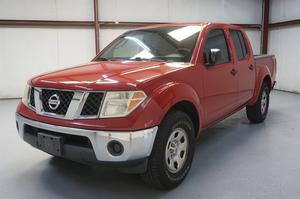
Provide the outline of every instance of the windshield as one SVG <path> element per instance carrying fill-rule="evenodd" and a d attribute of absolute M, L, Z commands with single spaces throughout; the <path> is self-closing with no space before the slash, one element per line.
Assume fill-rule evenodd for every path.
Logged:
<path fill-rule="evenodd" d="M 149 29 L 137 30 L 128 32 L 123 35 L 116 40 L 105 49 L 96 60 L 100 60 L 104 61 L 111 60 L 144 60 L 176 62 L 190 62 L 199 34 L 202 28 L 201 26 L 168 26 L 164 27 L 154 28 Z"/>

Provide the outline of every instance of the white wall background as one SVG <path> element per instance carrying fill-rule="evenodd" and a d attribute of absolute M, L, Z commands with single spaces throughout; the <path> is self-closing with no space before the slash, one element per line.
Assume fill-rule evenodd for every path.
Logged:
<path fill-rule="evenodd" d="M 0 97 L 4 98 L 9 97 L 18 97 L 22 94 L 26 81 L 32 76 L 48 71 L 54 70 L 63 66 L 72 65 L 88 61 L 92 57 L 94 56 L 94 41 L 93 37 L 94 33 L 94 29 L 70 29 L 38 28 L 6 28 L 0 27 Z"/>
<path fill-rule="evenodd" d="M 31 27 L 6 27 L 0 26 L 0 98 L 4 98 L 21 97 L 25 82 L 32 76 L 43 72 L 90 61 L 95 54 L 94 37 L 94 30 L 91 28 L 63 28 L 45 27 L 41 28 Z M 256 24 L 260 23 L 261 17 L 261 0 L 150 0 L 99 0 L 99 12 L 101 21 L 172 22 L 193 22 L 206 21 L 231 23 Z M 0 0 L 0 19 L 23 19 L 46 20 L 68 20 L 93 21 L 93 0 Z M 128 29 L 124 28 L 117 29 L 113 28 L 109 29 L 100 27 L 100 46 L 102 50 L 109 42 Z M 260 32 L 256 30 L 246 30 L 254 49 L 255 53 L 259 53 L 260 37 Z"/>
<path fill-rule="evenodd" d="M 268 49 L 269 53 L 276 55 L 277 61 L 278 70 L 277 77 L 277 84 L 276 88 L 282 90 L 296 92 L 300 93 L 300 55 L 300 36 L 300 25 L 285 27 L 271 29 L 269 37 L 269 45 Z M 300 0 L 271 0 L 271 13 L 270 20 L 272 23 L 285 21 L 289 20 L 300 19 Z"/>
<path fill-rule="evenodd" d="M 100 0 L 99 7 L 101 20 L 106 21 L 130 21 L 169 22 L 182 22 L 191 21 L 195 22 L 202 21 L 216 22 L 233 23 L 256 23 L 260 24 L 261 20 L 261 0 L 187 0 L 111 0 Z"/>
<path fill-rule="evenodd" d="M 270 3 L 270 22 L 272 23 L 285 21 L 297 19 L 300 19 L 300 1 L 298 0 L 271 0 Z"/>
<path fill-rule="evenodd" d="M 17 19 L 21 20 L 24 19 L 31 20 L 29 19 L 36 20 L 83 20 L 81 21 L 88 20 L 93 20 L 93 0 L 0 0 L 0 19 Z"/>

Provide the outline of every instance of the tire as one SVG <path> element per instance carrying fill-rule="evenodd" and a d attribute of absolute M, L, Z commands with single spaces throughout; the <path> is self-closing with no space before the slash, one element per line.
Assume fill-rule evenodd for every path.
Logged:
<path fill-rule="evenodd" d="M 163 190 L 166 190 L 174 188 L 180 184 L 185 178 L 190 170 L 193 158 L 195 145 L 195 132 L 192 121 L 186 113 L 179 111 L 170 111 L 160 125 L 157 134 L 154 144 L 151 156 L 149 158 L 147 169 L 146 173 L 142 174 L 143 181 L 150 185 Z"/>
<path fill-rule="evenodd" d="M 259 123 L 263 122 L 266 118 L 268 113 L 270 94 L 269 86 L 268 86 L 267 82 L 264 82 L 262 85 L 258 99 L 254 105 L 248 106 L 247 105 L 246 109 L 248 120 L 252 123 Z"/>

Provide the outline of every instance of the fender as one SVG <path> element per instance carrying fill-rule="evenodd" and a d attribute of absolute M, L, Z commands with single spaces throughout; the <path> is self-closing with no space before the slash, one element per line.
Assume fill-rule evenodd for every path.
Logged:
<path fill-rule="evenodd" d="M 196 109 L 198 113 L 199 123 L 199 132 L 201 128 L 201 124 L 200 119 L 203 115 L 203 107 L 201 106 L 200 99 L 196 91 L 189 85 L 185 83 L 172 82 L 168 82 L 154 90 L 151 96 L 154 101 L 158 104 L 162 111 L 162 117 L 157 117 L 158 121 L 156 122 L 161 123 L 161 121 L 174 105 L 178 103 L 183 101 L 187 101 L 193 104 Z"/>
<path fill-rule="evenodd" d="M 271 80 L 271 73 L 268 67 L 262 66 L 258 66 L 256 70 L 256 79 L 254 92 L 253 96 L 250 101 L 249 101 L 247 105 L 253 105 L 257 100 L 259 96 L 260 91 L 263 81 L 265 78 L 266 77 L 270 77 Z M 271 81 L 269 87 L 272 88 L 272 83 Z"/>

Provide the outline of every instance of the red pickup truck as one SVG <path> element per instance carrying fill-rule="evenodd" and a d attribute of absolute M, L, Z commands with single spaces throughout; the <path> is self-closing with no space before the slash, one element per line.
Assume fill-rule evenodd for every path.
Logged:
<path fill-rule="evenodd" d="M 263 122 L 267 116 L 269 104 L 269 94 L 275 84 L 276 64 L 274 55 L 254 56 L 250 43 L 244 31 L 238 26 L 210 23 L 194 23 L 190 24 L 168 24 L 151 26 L 130 31 L 120 36 L 103 50 L 89 63 L 44 74 L 33 78 L 29 81 L 23 98 L 17 109 L 16 116 L 18 132 L 22 139 L 33 146 L 52 155 L 87 164 L 101 165 L 127 172 L 140 173 L 143 179 L 150 184 L 162 189 L 170 189 L 181 183 L 188 173 L 191 167 L 196 139 L 202 131 L 232 114 L 246 107 L 248 119 L 253 123 Z"/>

